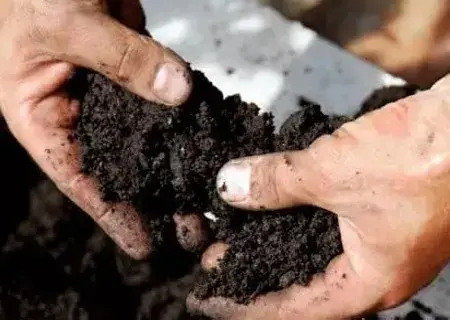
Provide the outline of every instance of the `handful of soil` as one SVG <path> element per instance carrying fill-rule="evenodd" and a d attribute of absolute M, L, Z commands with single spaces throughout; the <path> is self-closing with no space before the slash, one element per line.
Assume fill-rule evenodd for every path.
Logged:
<path fill-rule="evenodd" d="M 105 201 L 130 201 L 148 220 L 156 249 L 166 243 L 177 243 L 172 214 L 211 213 L 216 219 L 205 221 L 212 236 L 211 241 L 222 240 L 231 246 L 221 263 L 220 269 L 207 274 L 195 287 L 194 292 L 200 298 L 212 296 L 230 297 L 241 303 L 247 303 L 260 294 L 285 288 L 294 283 L 306 285 L 314 274 L 322 272 L 331 260 L 343 251 L 336 216 L 321 209 L 308 207 L 256 214 L 232 208 L 222 202 L 216 192 L 215 181 L 219 169 L 231 159 L 276 151 L 297 150 L 305 148 L 321 135 L 329 133 L 351 118 L 324 115 L 317 104 L 303 102 L 299 110 L 284 123 L 279 134 L 275 134 L 271 115 L 267 113 L 260 114 L 258 106 L 243 102 L 239 96 L 226 97 L 199 72 L 194 70 L 194 89 L 190 98 L 181 108 L 170 108 L 145 101 L 100 75 L 88 72 L 86 76 L 86 91 L 78 93 L 83 103 L 76 136 L 82 145 L 83 171 L 97 178 Z M 392 90 L 396 99 L 415 93 L 415 88 L 401 87 Z M 382 106 L 386 101 L 379 96 L 375 99 L 384 103 L 376 107 L 373 102 L 364 105 L 367 110 Z"/>

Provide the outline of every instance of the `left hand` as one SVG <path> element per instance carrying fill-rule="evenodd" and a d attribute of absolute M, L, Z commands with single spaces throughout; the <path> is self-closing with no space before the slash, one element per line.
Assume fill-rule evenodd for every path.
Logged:
<path fill-rule="evenodd" d="M 80 101 L 70 96 L 65 87 L 77 65 L 100 73 L 146 99 L 172 106 L 180 105 L 189 95 L 191 88 L 190 74 L 186 63 L 172 51 L 148 37 L 137 33 L 144 30 L 145 20 L 139 0 L 56 0 L 52 1 L 38 0 L 1 0 L 0 5 L 0 109 L 12 133 L 45 172 L 65 194 L 93 218 L 122 249 L 134 258 L 144 258 L 149 254 L 151 246 L 147 229 L 139 214 L 128 204 L 113 204 L 103 202 L 95 180 L 80 172 L 80 146 L 71 139 L 80 107 Z M 188 221 L 180 221 L 185 224 L 193 224 Z"/>

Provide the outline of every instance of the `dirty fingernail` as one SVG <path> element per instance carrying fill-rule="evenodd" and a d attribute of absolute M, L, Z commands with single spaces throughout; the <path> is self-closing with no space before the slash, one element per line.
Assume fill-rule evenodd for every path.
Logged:
<path fill-rule="evenodd" d="M 189 72 L 182 66 L 175 63 L 165 63 L 160 66 L 153 83 L 153 93 L 166 104 L 175 105 L 184 102 L 190 94 L 191 88 L 191 81 Z"/>
<path fill-rule="evenodd" d="M 217 188 L 219 193 L 224 200 L 232 203 L 235 202 L 241 202 L 247 199 L 248 195 L 250 194 L 251 176 L 251 167 L 249 163 L 245 162 L 232 161 L 228 163 L 219 171 L 217 179 Z"/>

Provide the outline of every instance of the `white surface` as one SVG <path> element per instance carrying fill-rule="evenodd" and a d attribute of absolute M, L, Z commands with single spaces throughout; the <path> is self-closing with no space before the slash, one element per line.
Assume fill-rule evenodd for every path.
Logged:
<path fill-rule="evenodd" d="M 303 94 L 321 104 L 326 112 L 336 111 L 340 113 L 348 113 L 355 110 L 363 98 L 375 88 L 385 84 L 401 81 L 384 73 L 372 66 L 364 63 L 317 37 L 315 33 L 298 24 L 290 23 L 270 9 L 262 7 L 252 0 L 197 0 L 193 1 L 173 0 L 148 0 L 144 2 L 148 15 L 148 27 L 154 37 L 179 53 L 195 67 L 202 70 L 226 94 L 240 93 L 246 101 L 255 102 L 264 110 L 274 111 L 277 125 L 295 110 L 298 95 Z M 229 67 L 237 71 L 231 77 L 226 73 Z M 284 76 L 284 71 L 289 71 L 288 75 Z"/>
<path fill-rule="evenodd" d="M 314 32 L 297 23 L 288 22 L 272 9 L 262 7 L 254 0 L 143 0 L 147 16 L 147 27 L 156 39 L 175 50 L 191 63 L 195 69 L 201 69 L 226 95 L 240 93 L 245 101 L 257 103 L 264 111 L 271 111 L 275 116 L 275 121 L 278 126 L 296 109 L 298 97 L 302 95 L 321 104 L 325 113 L 348 114 L 354 112 L 367 95 L 375 89 L 385 85 L 402 83 L 402 80 L 393 77 L 345 52 L 317 36 Z M 435 310 L 450 317 L 450 267 L 444 274 L 418 296 L 421 301 Z M 404 314 L 409 306 L 405 306 L 387 314 L 386 318 L 391 318 L 394 314 Z M 236 71 L 230 75 L 226 71 L 231 68 Z"/>

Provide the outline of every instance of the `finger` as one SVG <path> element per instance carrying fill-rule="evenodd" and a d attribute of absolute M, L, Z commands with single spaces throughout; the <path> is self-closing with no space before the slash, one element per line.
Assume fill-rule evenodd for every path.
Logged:
<path fill-rule="evenodd" d="M 151 245 L 146 227 L 138 213 L 129 206 L 124 204 L 109 204 L 102 201 L 98 186 L 92 179 L 80 172 L 80 147 L 71 137 L 73 126 L 79 111 L 79 104 L 69 99 L 62 91 L 36 104 L 32 103 L 13 108 L 9 107 L 4 108 L 6 118 L 13 134 L 26 149 L 48 176 L 57 184 L 58 188 L 95 220 L 105 231 L 123 250 L 136 259 L 145 258 L 149 253 Z M 49 67 L 40 73 L 43 79 L 47 79 L 59 77 L 65 78 L 63 74 L 72 72 L 66 63 Z"/>
<path fill-rule="evenodd" d="M 216 319 L 231 319 L 235 320 L 246 319 L 258 320 L 277 319 L 293 320 L 298 319 L 312 320 L 331 319 L 346 319 L 364 314 L 364 313 L 387 305 L 379 305 L 380 288 L 371 285 L 356 274 L 346 256 L 341 256 L 332 261 L 324 274 L 314 277 L 310 284 L 306 287 L 295 285 L 283 291 L 271 293 L 258 297 L 255 301 L 246 306 L 237 304 L 230 299 L 215 297 L 205 300 L 200 300 L 191 294 L 187 300 L 187 306 L 192 312 Z"/>
<path fill-rule="evenodd" d="M 149 37 L 144 36 L 122 25 L 117 21 L 103 14 L 84 16 L 80 15 L 70 33 L 57 43 L 55 55 L 59 59 L 94 70 L 103 74 L 122 86 L 148 100 L 171 106 L 179 105 L 187 99 L 191 91 L 191 76 L 186 63 L 176 54 Z"/>
<path fill-rule="evenodd" d="M 219 171 L 217 179 L 217 189 L 223 200 L 236 207 L 252 210 L 270 210 L 308 204 L 320 205 L 320 200 L 332 186 L 333 172 L 332 168 L 336 157 L 333 153 L 333 136 L 324 136 L 309 149 L 299 151 L 276 153 L 233 160 L 228 163 Z"/>
<path fill-rule="evenodd" d="M 176 233 L 178 241 L 183 248 L 187 251 L 194 252 L 199 252 L 203 250 L 208 244 L 208 240 L 209 240 L 207 227 L 204 220 L 200 215 L 196 214 L 175 214 L 173 217 L 176 227 Z"/>
<path fill-rule="evenodd" d="M 222 260 L 230 246 L 222 242 L 217 242 L 213 244 L 203 253 L 201 261 L 201 266 L 206 270 L 211 270 L 219 267 L 220 260 Z"/>

